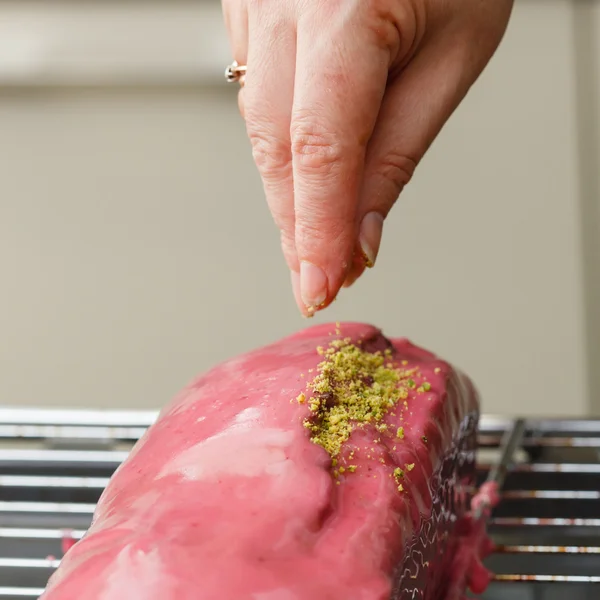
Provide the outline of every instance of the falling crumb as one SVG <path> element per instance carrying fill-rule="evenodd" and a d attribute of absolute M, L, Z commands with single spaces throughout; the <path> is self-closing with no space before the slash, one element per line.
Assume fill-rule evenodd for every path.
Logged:
<path fill-rule="evenodd" d="M 434 369 L 434 373 L 436 374 L 439 374 L 441 370 L 439 367 L 437 367 Z"/>
<path fill-rule="evenodd" d="M 428 382 L 424 382 L 422 386 L 425 391 L 430 391 L 431 389 L 431 384 Z"/>
<path fill-rule="evenodd" d="M 353 473 L 357 470 L 357 466 L 355 465 L 349 465 L 347 468 L 348 471 L 352 473 Z"/>
<path fill-rule="evenodd" d="M 341 485 L 341 483 L 338 479 L 336 482 L 336 485 Z"/>
<path fill-rule="evenodd" d="M 400 439 L 404 439 L 404 428 L 402 427 L 397 428 L 396 437 Z"/>
<path fill-rule="evenodd" d="M 419 386 L 417 389 L 417 392 L 422 393 L 425 391 L 423 386 Z"/>
<path fill-rule="evenodd" d="M 415 387 L 415 381 L 412 379 L 408 379 L 407 383 L 408 387 L 413 388 Z"/>
<path fill-rule="evenodd" d="M 396 467 L 393 472 L 394 476 L 396 479 L 400 479 L 404 478 L 404 472 L 401 468 L 397 467 Z"/>
<path fill-rule="evenodd" d="M 398 490 L 399 492 L 403 492 L 404 490 L 404 488 L 402 484 L 399 484 L 398 486 Z"/>
<path fill-rule="evenodd" d="M 406 468 L 409 472 L 413 470 L 415 466 L 415 464 L 413 463 L 406 465 Z"/>
<path fill-rule="evenodd" d="M 304 393 L 302 392 L 298 395 L 297 399 L 297 403 L 302 404 L 306 402 L 306 397 Z"/>
<path fill-rule="evenodd" d="M 385 459 L 382 457 L 379 459 L 382 464 L 385 464 Z"/>
<path fill-rule="evenodd" d="M 342 466 L 340 466 L 338 470 L 339 473 L 342 474 L 344 473 L 346 469 Z"/>
<path fill-rule="evenodd" d="M 424 443 L 426 444 L 428 443 L 428 439 L 427 436 L 422 436 L 422 438 L 421 438 Z"/>

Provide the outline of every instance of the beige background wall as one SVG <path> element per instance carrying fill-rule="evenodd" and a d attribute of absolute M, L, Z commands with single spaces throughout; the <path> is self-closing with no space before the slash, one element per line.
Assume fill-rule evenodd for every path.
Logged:
<path fill-rule="evenodd" d="M 266 209 L 236 106 L 235 90 L 220 84 L 222 67 L 229 59 L 217 5 L 210 2 L 0 2 L 0 400 L 2 404 L 147 408 L 160 406 L 196 373 L 225 358 L 305 326 L 293 304 L 275 230 Z M 600 27 L 600 12 L 581 16 L 569 0 L 518 0 L 513 21 L 500 53 L 437 141 L 390 218 L 379 265 L 317 320 L 365 320 L 430 347 L 469 371 L 481 389 L 487 412 L 581 414 L 600 410 L 600 397 L 593 403 L 591 390 L 599 384 L 591 363 L 598 355 L 598 323 L 594 316 L 594 276 L 599 270 L 594 239 L 600 225 L 599 180 L 594 155 L 599 124 L 590 119 L 594 102 L 582 102 L 580 75 L 593 70 L 594 63 L 577 63 L 578 27 Z"/>

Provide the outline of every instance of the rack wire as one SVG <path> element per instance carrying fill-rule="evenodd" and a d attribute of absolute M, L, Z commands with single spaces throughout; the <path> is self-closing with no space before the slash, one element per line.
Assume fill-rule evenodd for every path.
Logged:
<path fill-rule="evenodd" d="M 600 420 L 506 419 L 483 417 L 479 437 L 479 482 L 486 480 L 495 472 L 502 457 L 506 458 L 506 447 L 511 433 L 524 423 L 523 435 L 517 447 L 512 448 L 501 488 L 501 500 L 489 523 L 490 532 L 496 544 L 495 552 L 486 563 L 496 575 L 484 599 L 489 600 L 513 599 L 524 600 L 595 600 L 600 597 L 600 471 Z"/>
<path fill-rule="evenodd" d="M 507 419 L 484 416 L 480 422 L 478 483 L 492 479 L 501 482 L 501 501 L 489 520 L 489 529 L 498 547 L 486 563 L 497 574 L 483 600 L 561 600 L 595 600 L 600 597 L 600 426 L 600 420 Z M 58 564 L 64 538 L 79 539 L 88 526 L 96 503 L 110 476 L 127 455 L 131 447 L 156 417 L 155 412 L 79 411 L 0 409 L 0 600 L 16 600 L 39 597 L 48 578 Z"/>

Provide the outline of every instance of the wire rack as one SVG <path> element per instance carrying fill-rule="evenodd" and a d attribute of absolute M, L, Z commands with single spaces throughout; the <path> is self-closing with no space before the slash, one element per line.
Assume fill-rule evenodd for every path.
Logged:
<path fill-rule="evenodd" d="M 484 600 L 597 600 L 600 596 L 600 426 L 600 420 L 520 420 L 482 417 L 479 439 L 479 480 L 494 478 L 502 482 L 501 502 L 488 525 L 498 548 L 488 561 L 488 566 L 497 574 Z M 155 412 L 125 412 L 0 409 L 0 600 L 16 600 L 39 597 L 49 576 L 57 566 L 65 536 L 78 540 L 89 525 L 95 505 L 111 474 L 126 457 L 131 447 L 156 417 Z"/>

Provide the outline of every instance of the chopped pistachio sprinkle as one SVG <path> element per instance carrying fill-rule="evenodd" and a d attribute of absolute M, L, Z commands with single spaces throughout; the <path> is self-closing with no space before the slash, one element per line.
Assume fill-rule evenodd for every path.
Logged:
<path fill-rule="evenodd" d="M 307 402 L 311 414 L 303 423 L 310 432 L 312 441 L 321 446 L 334 458 L 338 456 L 344 443 L 348 440 L 353 430 L 371 424 L 383 432 L 387 429 L 381 422 L 389 410 L 408 397 L 408 387 L 414 386 L 414 381 L 409 377 L 415 372 L 390 367 L 386 364 L 391 356 L 391 351 L 369 353 L 353 343 L 350 338 L 333 340 L 327 348 L 319 347 L 316 351 L 325 358 L 318 366 L 316 377 L 306 385 L 310 396 Z"/>

